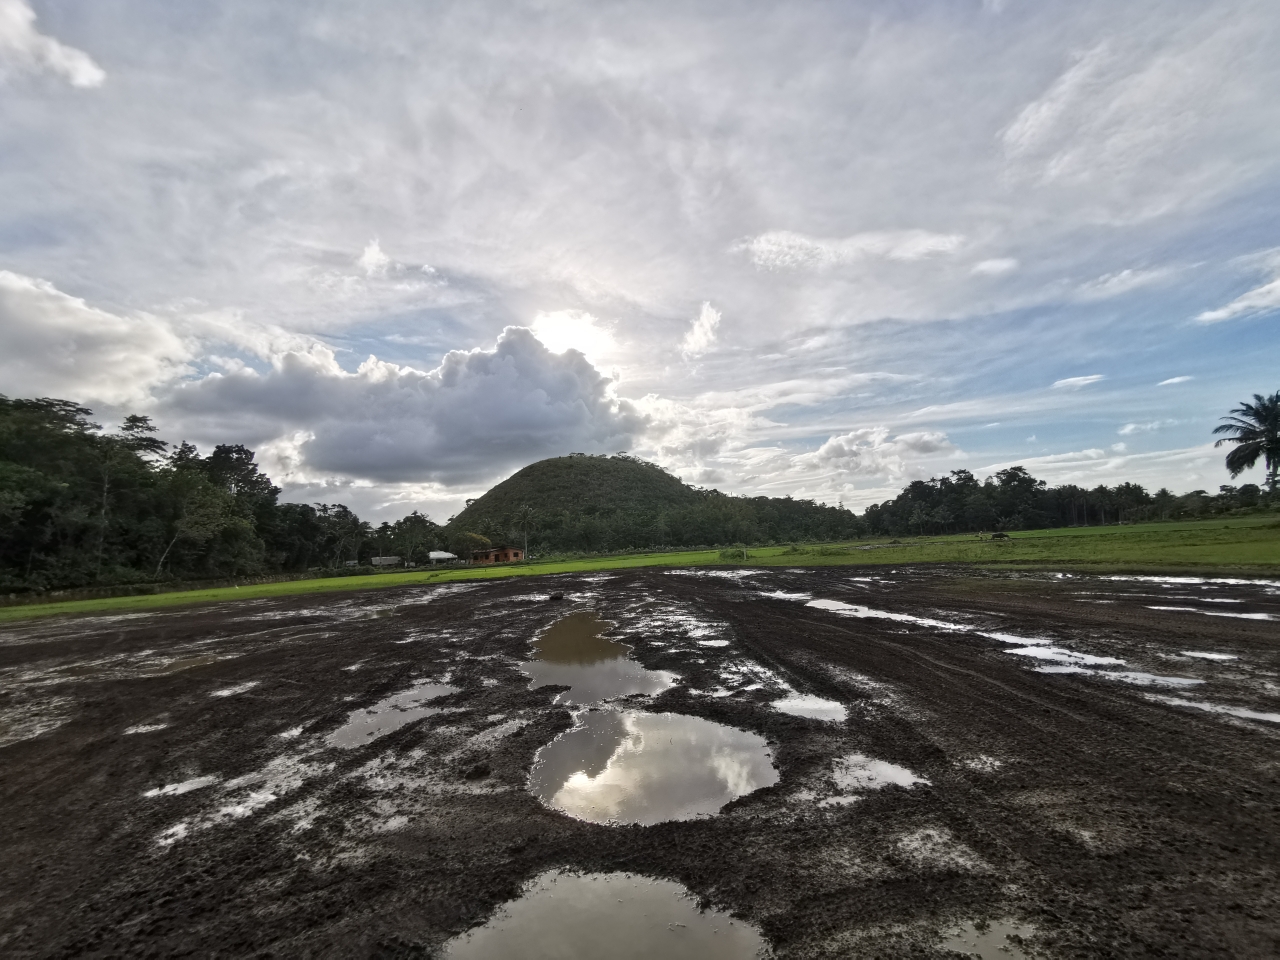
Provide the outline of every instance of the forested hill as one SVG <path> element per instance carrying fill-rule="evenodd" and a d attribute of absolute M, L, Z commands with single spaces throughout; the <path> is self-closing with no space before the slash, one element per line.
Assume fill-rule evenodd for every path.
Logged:
<path fill-rule="evenodd" d="M 524 468 L 469 504 L 445 528 L 456 543 L 469 535 L 521 545 L 527 535 L 531 551 L 593 551 L 640 548 L 856 537 L 859 523 L 853 512 L 808 501 L 760 497 L 731 497 L 717 491 L 691 487 L 654 464 L 622 453 L 612 456 L 575 454 L 544 460 Z"/>

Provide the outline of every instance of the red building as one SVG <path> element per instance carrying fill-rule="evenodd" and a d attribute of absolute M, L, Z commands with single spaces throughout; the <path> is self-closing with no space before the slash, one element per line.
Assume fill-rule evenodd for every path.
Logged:
<path fill-rule="evenodd" d="M 473 551 L 471 555 L 471 564 L 488 564 L 519 561 L 523 559 L 523 551 L 519 548 L 500 546 L 482 550 Z"/>

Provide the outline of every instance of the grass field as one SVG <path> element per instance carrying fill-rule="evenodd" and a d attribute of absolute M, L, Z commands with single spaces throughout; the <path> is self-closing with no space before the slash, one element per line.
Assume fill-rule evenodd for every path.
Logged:
<path fill-rule="evenodd" d="M 1120 526 L 1074 528 L 1013 533 L 1007 541 L 978 540 L 973 534 L 904 539 L 899 543 L 885 539 L 845 544 L 750 548 L 745 563 L 754 566 L 893 565 L 915 563 L 959 563 L 981 565 L 1017 565 L 1117 572 L 1170 572 L 1269 575 L 1280 573 L 1280 522 L 1273 515 L 1244 518 Z M 0 607 L 0 621 L 55 615 L 126 613 L 192 604 L 504 577 L 608 570 L 652 566 L 682 567 L 744 564 L 744 559 L 724 558 L 720 549 L 646 554 L 472 568 L 409 571 L 402 573 L 306 580 L 132 596 Z"/>

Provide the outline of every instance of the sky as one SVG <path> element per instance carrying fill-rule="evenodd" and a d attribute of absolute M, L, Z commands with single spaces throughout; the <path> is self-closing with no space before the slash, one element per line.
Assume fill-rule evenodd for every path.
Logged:
<path fill-rule="evenodd" d="M 0 0 L 0 394 L 75 399 L 108 428 L 130 413 L 150 415 L 169 441 L 248 444 L 289 501 L 344 502 L 374 521 L 422 510 L 438 521 L 530 461 L 570 453 L 634 453 L 693 483 L 737 494 L 804 497 L 858 509 L 893 496 L 906 482 L 967 468 L 981 478 L 1017 463 L 1051 483 L 1137 483 L 1182 492 L 1262 479 L 1260 468 L 1231 481 L 1210 431 L 1239 401 L 1280 390 L 1280 10 L 1275 0 L 799 2 L 327 2 L 267 4 L 245 0 Z"/>

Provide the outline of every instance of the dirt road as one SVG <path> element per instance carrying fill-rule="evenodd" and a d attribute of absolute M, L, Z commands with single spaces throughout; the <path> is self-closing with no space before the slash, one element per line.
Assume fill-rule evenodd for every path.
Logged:
<path fill-rule="evenodd" d="M 133 616 L 11 624 L 0 631 L 0 949 L 5 956 L 431 956 L 546 870 L 621 871 L 671 880 L 759 929 L 779 957 L 945 957 L 945 932 L 967 921 L 1012 921 L 1027 927 L 1026 957 L 1280 957 L 1280 586 L 919 569 L 661 572 L 539 578 L 248 603 Z M 585 822 L 549 808 L 526 789 L 536 752 L 575 724 L 573 713 L 519 669 L 538 633 L 571 612 L 594 610 L 642 667 L 676 676 L 663 691 L 614 706 L 700 718 L 763 737 L 779 778 L 707 817 L 641 826 Z M 347 747 L 334 736 L 369 706 L 429 689 L 386 714 L 404 724 Z M 844 720 L 791 715 L 771 704 L 806 699 L 843 706 Z"/>

